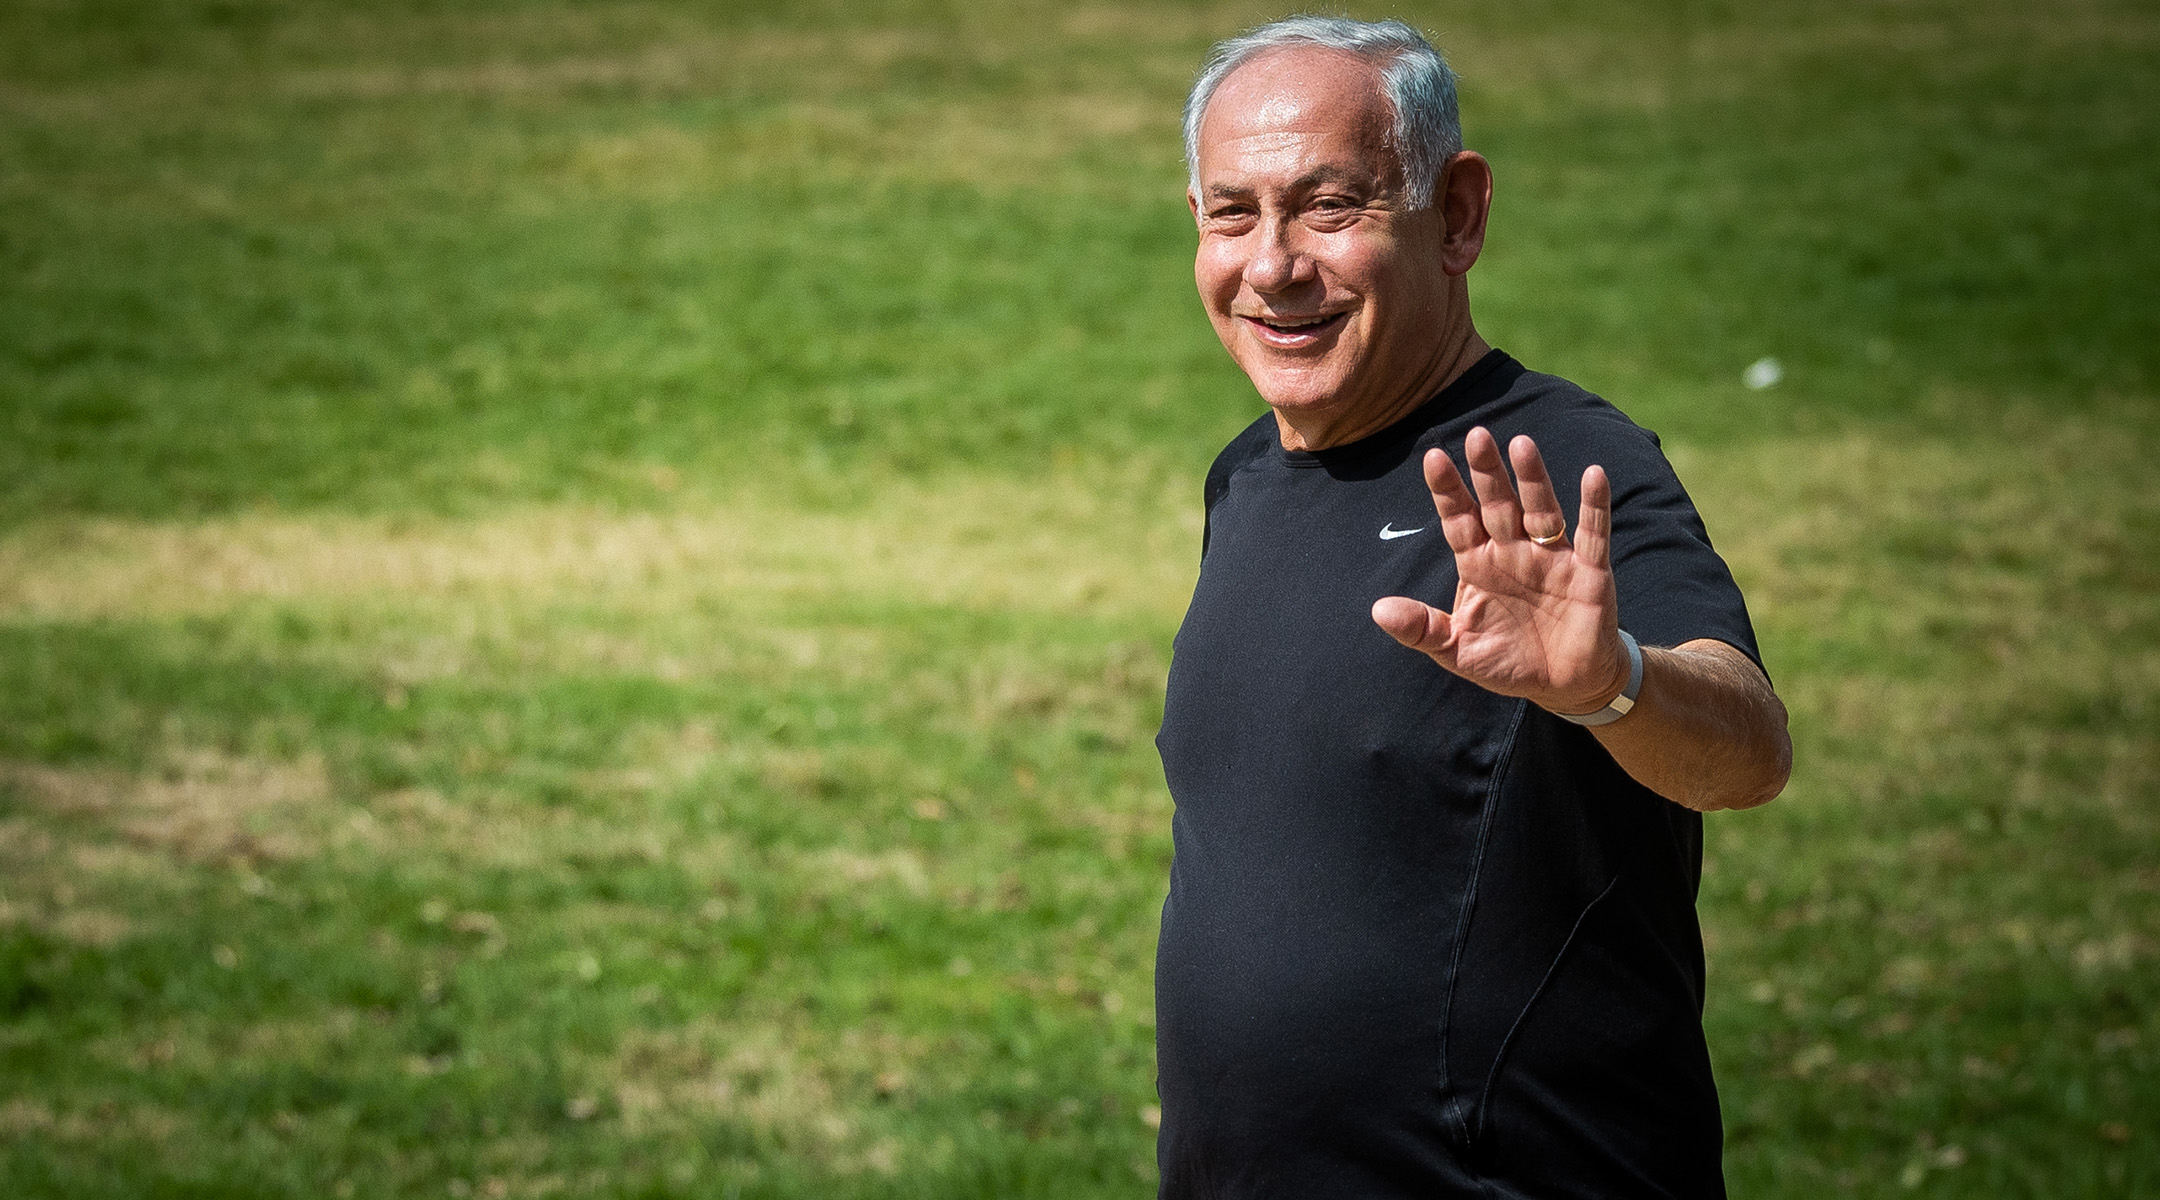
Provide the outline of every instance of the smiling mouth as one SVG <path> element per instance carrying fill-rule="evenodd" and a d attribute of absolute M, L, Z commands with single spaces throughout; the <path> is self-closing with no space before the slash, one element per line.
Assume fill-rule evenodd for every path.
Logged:
<path fill-rule="evenodd" d="M 1345 322 L 1348 314 L 1339 312 L 1308 317 L 1271 317 L 1249 316 L 1242 317 L 1268 342 L 1283 344 L 1301 344 L 1309 342 L 1335 329 Z"/>

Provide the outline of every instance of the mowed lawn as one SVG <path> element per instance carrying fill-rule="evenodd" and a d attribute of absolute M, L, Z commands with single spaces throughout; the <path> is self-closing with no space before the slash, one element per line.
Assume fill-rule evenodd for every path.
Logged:
<path fill-rule="evenodd" d="M 1193 300 L 1174 112 L 1206 45 L 1278 11 L 1258 6 L 23 0 L 0 7 L 0 1196 L 1147 1196 L 1153 1188 L 1152 956 L 1171 812 L 1152 745 L 1171 640 L 1197 564 L 1200 472 L 1257 407 Z M 1500 205 L 1473 290 L 1483 332 L 1536 367 L 1574 376 L 1658 430 L 1745 587 L 1794 726 L 1798 769 L 1776 805 L 1710 819 L 1702 910 L 1735 1195 L 2160 1196 L 2160 127 L 2160 11 L 2136 0 L 1709 4 L 1405 3 L 1460 65 L 1469 140 L 1496 163 Z M 1751 391 L 1742 371 L 1769 356 L 1783 381 Z"/>

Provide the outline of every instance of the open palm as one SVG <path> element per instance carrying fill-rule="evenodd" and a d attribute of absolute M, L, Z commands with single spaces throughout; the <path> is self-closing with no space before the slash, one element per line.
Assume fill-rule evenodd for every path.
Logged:
<path fill-rule="evenodd" d="M 1594 712 L 1619 692 L 1627 677 L 1626 653 L 1619 639 L 1616 595 L 1610 563 L 1610 485 L 1601 467 L 1592 465 L 1584 473 L 1575 535 L 1572 540 L 1541 456 L 1532 438 L 1518 435 L 1508 447 L 1520 493 L 1491 433 L 1481 426 L 1469 432 L 1465 445 L 1474 493 L 1444 451 L 1430 450 L 1422 465 L 1457 568 L 1458 584 L 1451 612 L 1408 597 L 1385 597 L 1373 605 L 1372 619 L 1404 645 L 1427 653 L 1437 664 L 1493 692 L 1526 698 L 1556 713 Z"/>

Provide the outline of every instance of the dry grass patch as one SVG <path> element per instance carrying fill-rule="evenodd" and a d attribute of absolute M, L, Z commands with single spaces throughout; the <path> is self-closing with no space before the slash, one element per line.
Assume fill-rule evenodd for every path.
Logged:
<path fill-rule="evenodd" d="M 547 869 L 575 860 L 633 861 L 672 865 L 705 882 L 721 880 L 740 868 L 741 848 L 728 834 L 661 832 L 644 822 L 538 805 L 515 794 L 480 785 L 462 789 L 454 800 L 435 788 L 411 787 L 380 793 L 352 811 L 339 835 L 338 845 L 362 848 L 376 855 L 429 858 L 466 867 L 517 870 Z M 505 931 L 490 913 L 453 913 L 446 910 L 436 919 L 489 942 L 500 941 Z"/>
<path fill-rule="evenodd" d="M 464 788 L 455 800 L 431 787 L 410 787 L 340 799 L 319 756 L 282 762 L 183 750 L 163 754 L 164 765 L 149 772 L 0 762 L 0 786 L 23 801 L 24 812 L 0 822 L 0 924 L 25 924 L 78 944 L 111 945 L 133 934 L 138 921 L 117 910 L 138 884 L 179 881 L 206 867 L 234 868 L 242 888 L 266 888 L 252 868 L 354 851 L 380 857 L 506 869 L 551 868 L 580 857 L 674 864 L 704 882 L 721 880 L 740 869 L 740 849 L 726 834 L 664 835 L 646 824 L 530 803 L 523 797 L 483 785 Z M 430 923 L 444 923 L 493 954 L 502 950 L 507 932 L 493 914 L 445 910 Z M 600 778 L 590 789 L 596 795 L 619 794 L 620 783 Z"/>
<path fill-rule="evenodd" d="M 162 1146 L 172 1144 L 195 1125 L 187 1116 L 161 1107 L 139 1104 L 103 1104 L 91 1111 L 59 1109 L 33 1098 L 15 1097 L 0 1101 L 0 1139 L 27 1141 L 33 1139 L 81 1143 L 110 1148 L 114 1142 L 136 1142 Z"/>
<path fill-rule="evenodd" d="M 104 768 L 79 768 L 0 762 L 0 784 L 50 816 L 88 821 L 135 844 L 185 862 L 212 862 L 233 859 L 297 859 L 311 854 L 320 845 L 330 793 L 323 761 L 316 755 L 285 763 L 192 750 L 170 754 L 160 770 L 143 776 Z"/>
<path fill-rule="evenodd" d="M 808 855 L 804 863 L 806 892 L 860 895 L 875 887 L 894 888 L 918 899 L 931 893 L 932 868 L 920 852 L 908 849 L 869 853 L 833 848 Z"/>
<path fill-rule="evenodd" d="M 337 814 L 323 762 L 316 756 L 281 762 L 198 750 L 168 752 L 157 769 L 139 774 L 109 768 L 71 767 L 0 761 L 0 788 L 20 804 L 20 815 L 0 822 L 0 926 L 20 926 L 80 946 L 113 947 L 157 923 L 145 910 L 165 891 L 207 868 L 235 868 L 244 887 L 263 887 L 253 866 L 306 859 L 337 839 Z"/>
<path fill-rule="evenodd" d="M 1188 594 L 1196 563 L 1197 517 L 1188 485 L 1149 472 L 1127 489 L 1078 478 L 969 478 L 879 488 L 876 505 L 851 513 L 813 513 L 752 497 L 670 513 L 621 513 L 566 507 L 524 509 L 478 520 L 247 516 L 193 522 L 55 521 L 0 532 L 0 620 L 136 618 L 219 612 L 250 601 L 389 600 L 413 604 L 465 599 L 528 608 L 540 603 L 590 602 L 633 613 L 697 611 L 714 603 L 778 612 L 809 602 L 892 601 L 1067 615 L 1175 618 Z"/>
<path fill-rule="evenodd" d="M 98 1061 L 136 1072 L 174 1071 L 184 1074 L 214 1074 L 238 1062 L 271 1063 L 325 1063 L 348 1051 L 362 1018 L 349 1008 L 228 1027 L 209 1026 L 196 1019 L 170 1019 L 108 1035 L 88 1044 L 87 1053 Z"/>
<path fill-rule="evenodd" d="M 802 1034 L 770 1023 L 742 1025 L 706 1020 L 670 1029 L 634 1031 L 626 1037 L 613 1058 L 591 1068 L 592 1086 L 611 1096 L 628 1131 L 639 1134 L 720 1119 L 741 1124 L 838 1173 L 895 1172 L 905 1156 L 902 1146 L 878 1133 L 879 1122 L 867 1112 L 874 1103 L 902 1096 L 929 1048 L 921 1040 L 855 1030 L 810 1044 Z"/>
<path fill-rule="evenodd" d="M 2160 524 L 2160 499 L 2149 490 L 2150 464 L 2160 445 L 2103 418 L 2065 418 L 2020 412 L 1995 432 L 1938 441 L 1861 434 L 1764 442 L 1731 457 L 1677 450 L 1675 461 L 1697 491 L 1716 539 L 1766 625 L 1811 632 L 1842 619 L 1875 621 L 1886 648 L 1953 633 L 1995 661 L 2001 678 L 2068 668 L 2065 681 L 2109 682 L 2149 696 L 2160 686 L 2160 653 L 2151 634 L 2160 630 L 2160 559 L 2148 540 Z M 2049 654 L 2029 654 L 2045 638 Z"/>

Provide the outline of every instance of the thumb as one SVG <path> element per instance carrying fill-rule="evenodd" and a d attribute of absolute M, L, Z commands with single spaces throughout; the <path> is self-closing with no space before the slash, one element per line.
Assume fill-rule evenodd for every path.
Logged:
<path fill-rule="evenodd" d="M 1428 653 L 1437 653 L 1448 641 L 1452 631 L 1449 614 L 1411 598 L 1395 596 L 1379 599 L 1372 605 L 1371 616 L 1377 625 L 1404 646 Z"/>

